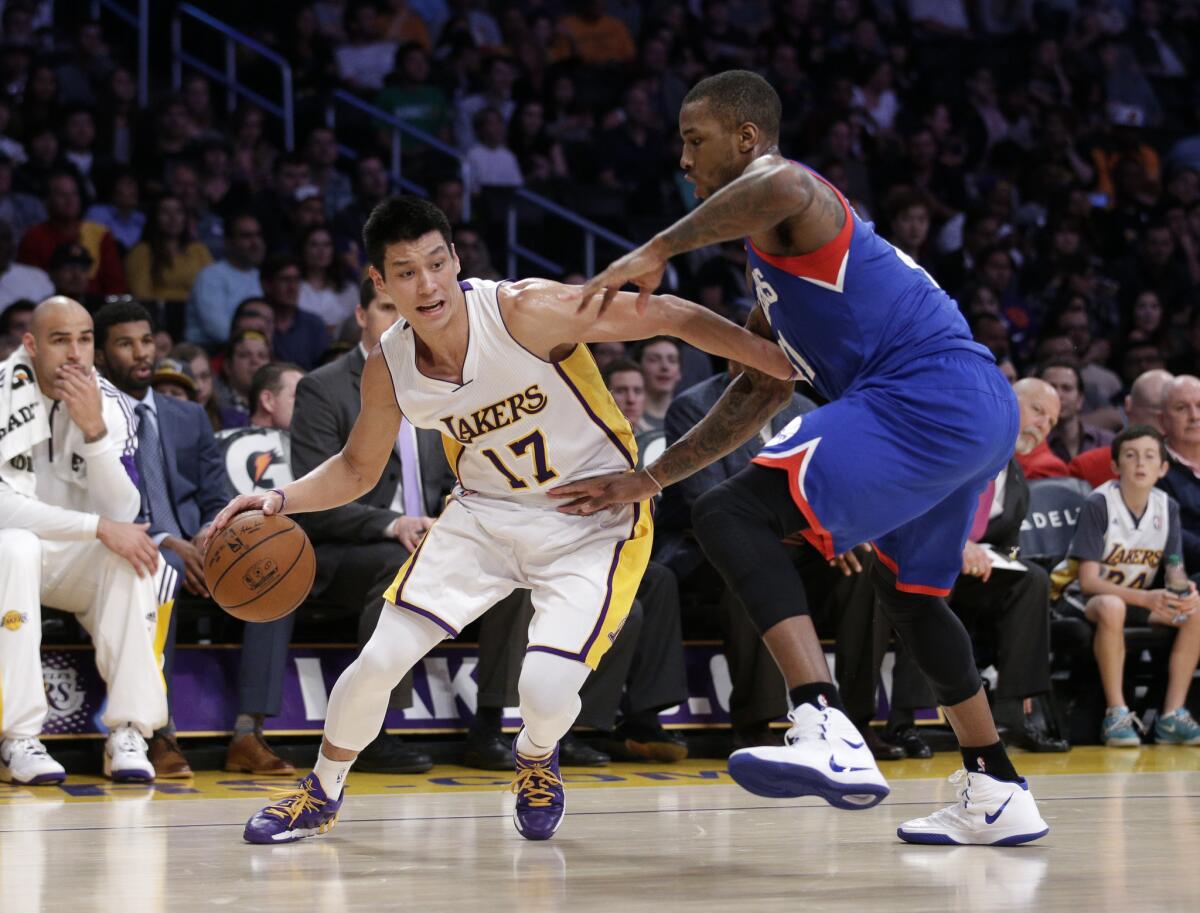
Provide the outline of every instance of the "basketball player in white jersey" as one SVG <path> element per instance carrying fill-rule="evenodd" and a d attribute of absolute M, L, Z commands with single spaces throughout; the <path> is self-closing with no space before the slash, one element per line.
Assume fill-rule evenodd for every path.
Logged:
<path fill-rule="evenodd" d="M 620 341 L 671 333 L 711 353 L 786 379 L 793 371 L 778 347 L 687 301 L 659 295 L 640 308 L 635 294 L 622 294 L 604 315 L 579 314 L 580 290 L 538 278 L 505 284 L 471 279 L 460 282 L 448 221 L 434 205 L 411 196 L 387 200 L 374 209 L 363 231 L 375 286 L 394 301 L 403 318 L 389 329 L 367 359 L 361 382 L 362 410 L 344 449 L 312 472 L 272 492 L 239 496 L 219 514 L 211 528 L 216 535 L 238 511 L 261 509 L 267 514 L 326 510 L 353 501 L 374 486 L 397 439 L 403 415 L 415 426 L 442 431 L 448 458 L 459 482 L 444 511 L 395 578 L 374 635 L 333 689 L 318 763 L 295 792 L 250 818 L 243 837 L 253 843 L 282 843 L 325 832 L 337 821 L 346 774 L 356 755 L 379 733 L 393 686 L 440 640 L 454 635 L 515 588 L 530 588 L 535 611 L 519 685 L 523 726 L 514 743 L 517 830 L 527 839 L 548 839 L 561 823 L 565 800 L 556 747 L 580 710 L 579 690 L 621 629 L 649 557 L 653 529 L 648 502 L 625 505 L 584 518 L 560 514 L 546 492 L 552 486 L 635 466 L 637 455 L 632 431 L 602 382 L 585 342 Z"/>

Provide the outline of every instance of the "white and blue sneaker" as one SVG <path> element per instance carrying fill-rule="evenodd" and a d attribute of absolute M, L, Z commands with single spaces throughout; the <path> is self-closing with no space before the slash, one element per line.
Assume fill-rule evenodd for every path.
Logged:
<path fill-rule="evenodd" d="M 1108 708 L 1102 724 L 1101 737 L 1107 747 L 1139 747 L 1142 743 L 1138 732 L 1143 728 L 1140 719 L 1125 706 Z"/>
<path fill-rule="evenodd" d="M 784 746 L 764 746 L 741 749 L 730 756 L 728 766 L 731 777 L 743 788 L 757 795 L 772 798 L 791 798 L 811 795 L 820 797 L 836 807 L 853 810 L 873 807 L 889 794 L 890 790 L 861 734 L 839 709 L 805 703 L 788 713 L 793 725 L 787 732 Z"/>
<path fill-rule="evenodd" d="M 1017 782 L 1000 781 L 987 774 L 960 770 L 950 777 L 950 782 L 959 785 L 958 802 L 927 817 L 907 821 L 898 828 L 897 835 L 906 843 L 929 844 L 1013 846 L 1034 841 L 1046 835 L 1050 829 L 1041 816 L 1024 778 Z"/>
<path fill-rule="evenodd" d="M 50 756 L 45 747 L 37 737 L 8 739 L 0 741 L 0 781 L 21 785 L 45 785 L 61 783 L 65 780 L 66 774 L 64 768 Z"/>
<path fill-rule="evenodd" d="M 154 782 L 155 772 L 147 754 L 148 748 L 147 743 L 138 730 L 128 723 L 111 731 L 106 741 L 104 759 L 104 775 L 115 782 Z"/>
<path fill-rule="evenodd" d="M 1155 724 L 1155 740 L 1159 744 L 1200 745 L 1200 725 L 1192 716 L 1186 708 L 1179 708 L 1171 713 L 1160 715 Z"/>

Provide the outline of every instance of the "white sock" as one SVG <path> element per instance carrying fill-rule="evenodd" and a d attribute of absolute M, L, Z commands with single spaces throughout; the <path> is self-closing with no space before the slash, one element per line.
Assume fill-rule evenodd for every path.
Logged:
<path fill-rule="evenodd" d="M 542 759 L 548 757 L 553 751 L 554 746 L 547 747 L 536 745 L 529 736 L 527 729 L 522 728 L 518 736 L 516 746 L 518 754 L 528 759 Z"/>
<path fill-rule="evenodd" d="M 314 769 L 314 773 L 327 797 L 334 802 L 341 797 L 345 779 L 354 760 L 338 761 L 327 758 L 320 750 Z"/>

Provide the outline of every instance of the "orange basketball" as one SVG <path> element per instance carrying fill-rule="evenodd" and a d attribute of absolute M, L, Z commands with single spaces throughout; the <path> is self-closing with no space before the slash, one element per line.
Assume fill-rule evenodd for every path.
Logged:
<path fill-rule="evenodd" d="M 315 573 L 315 553 L 306 533 L 291 519 L 282 515 L 265 516 L 261 511 L 250 511 L 237 515 L 225 529 L 211 538 L 204 557 L 205 580 L 213 599 L 228 613 L 244 621 L 267 622 L 282 618 L 296 609 L 307 596 L 313 584 Z"/>

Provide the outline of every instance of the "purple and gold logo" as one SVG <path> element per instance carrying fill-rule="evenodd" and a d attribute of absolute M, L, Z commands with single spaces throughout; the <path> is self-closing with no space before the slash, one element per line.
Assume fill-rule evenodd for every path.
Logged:
<path fill-rule="evenodd" d="M 3 614 L 0 623 L 6 630 L 15 631 L 22 627 L 29 619 L 28 614 L 15 611 L 10 611 Z"/>

